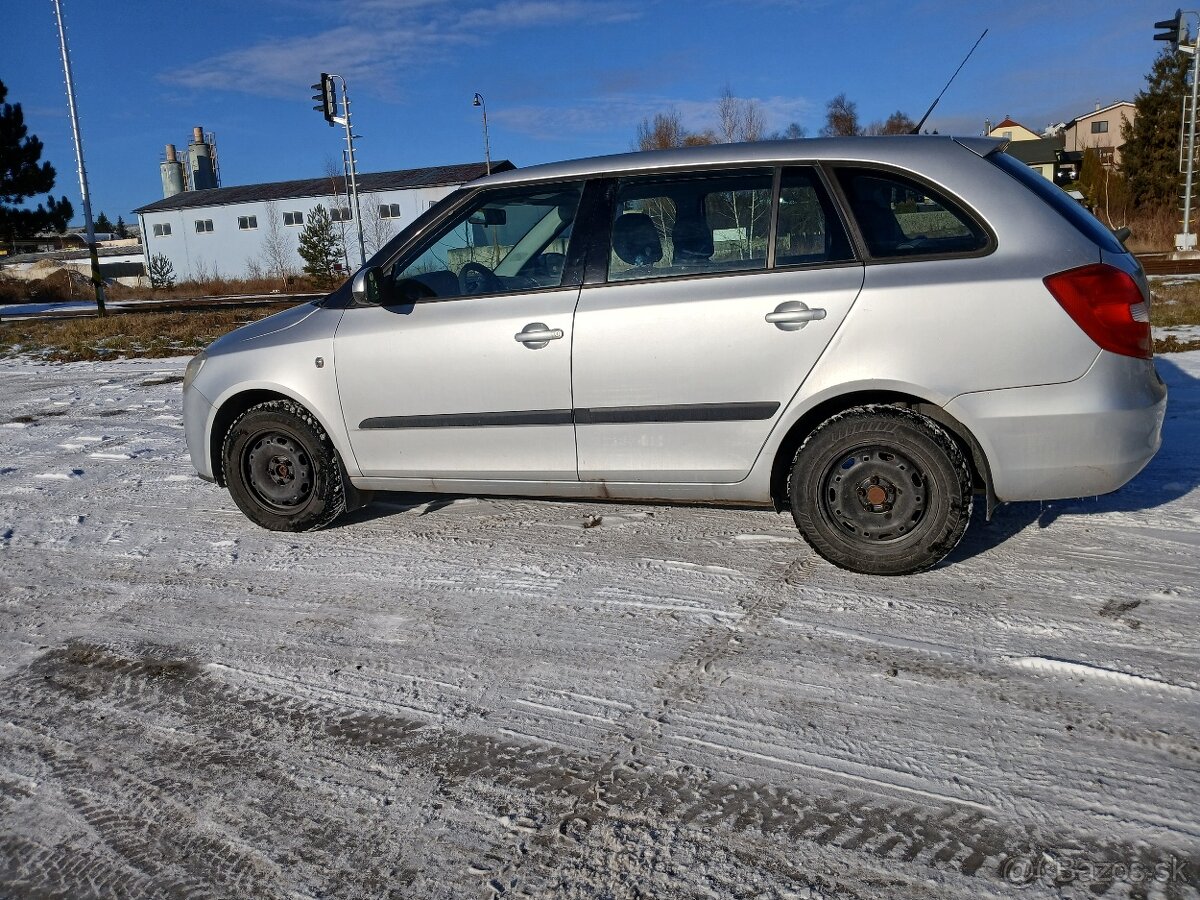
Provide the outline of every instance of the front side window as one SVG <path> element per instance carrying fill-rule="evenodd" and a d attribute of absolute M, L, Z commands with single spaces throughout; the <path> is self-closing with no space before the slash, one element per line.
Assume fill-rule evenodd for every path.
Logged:
<path fill-rule="evenodd" d="M 1105 120 L 1102 120 L 1091 123 L 1091 133 L 1096 134 L 1107 133 L 1109 129 L 1109 122 Z"/>
<path fill-rule="evenodd" d="M 854 252 L 834 206 L 815 170 L 810 167 L 785 168 L 781 179 L 776 246 L 776 266 L 783 267 L 826 264 L 854 260 Z"/>
<path fill-rule="evenodd" d="M 170 236 L 172 232 L 170 223 L 153 224 L 153 235 L 156 237 Z"/>
<path fill-rule="evenodd" d="M 214 230 L 213 226 L 213 222 L 210 218 L 203 220 L 195 220 L 195 229 L 196 233 L 202 233 L 211 232 Z"/>
<path fill-rule="evenodd" d="M 563 184 L 484 192 L 460 212 L 414 255 L 401 258 L 395 265 L 391 279 L 393 303 L 481 294 L 498 294 L 559 287 L 562 282 L 568 244 L 583 188 L 582 181 Z"/>
<path fill-rule="evenodd" d="M 333 207 L 330 211 L 330 220 L 336 222 L 353 220 L 351 208 L 344 206 L 339 207 Z"/>
<path fill-rule="evenodd" d="M 303 212 L 297 211 L 292 212 L 283 212 L 283 224 L 286 226 L 299 226 L 304 224 L 304 216 Z"/>
<path fill-rule="evenodd" d="M 401 217 L 400 206 L 398 203 L 393 203 L 389 204 L 381 204 L 379 208 L 379 214 L 380 218 L 389 219 L 397 219 Z"/>
<path fill-rule="evenodd" d="M 955 203 L 911 179 L 894 173 L 856 168 L 837 169 L 837 176 L 872 257 L 885 258 L 971 254 L 985 250 L 990 242 L 987 233 Z"/>
<path fill-rule="evenodd" d="M 257 221 L 256 216 L 238 216 L 238 226 L 240 230 L 252 230 L 257 229 Z"/>
<path fill-rule="evenodd" d="M 608 272 L 609 281 L 686 276 L 766 268 L 773 174 L 769 169 L 755 171 L 686 178 L 628 178 L 619 180 L 611 236 L 611 251 Z"/>

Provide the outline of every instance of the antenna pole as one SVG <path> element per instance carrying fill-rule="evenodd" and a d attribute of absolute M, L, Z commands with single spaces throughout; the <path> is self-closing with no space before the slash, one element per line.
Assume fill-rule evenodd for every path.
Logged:
<path fill-rule="evenodd" d="M 985 29 L 949 80 L 937 96 L 924 115 L 910 133 L 914 135 L 920 134 L 921 129 L 946 91 L 950 86 L 988 32 L 988 29 Z"/>

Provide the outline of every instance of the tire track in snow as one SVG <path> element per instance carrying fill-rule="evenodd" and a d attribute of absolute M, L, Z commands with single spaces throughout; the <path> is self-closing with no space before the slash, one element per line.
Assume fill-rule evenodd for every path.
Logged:
<path fill-rule="evenodd" d="M 137 655 L 109 646 L 79 644 L 44 655 L 28 672 L 4 682 L 12 699 L 6 712 L 20 720 L 31 715 L 14 711 L 60 705 L 65 715 L 78 705 L 102 702 L 121 712 L 179 716 L 194 727 L 252 728 L 254 722 L 268 722 L 285 743 L 296 738 L 344 744 L 394 765 L 414 766 L 440 777 L 451 793 L 474 793 L 481 784 L 516 792 L 553 815 L 544 821 L 530 818 L 515 851 L 522 863 L 486 873 L 499 884 L 552 882 L 555 871 L 585 843 L 591 830 L 609 826 L 622 811 L 636 811 L 653 822 L 674 823 L 686 831 L 718 827 L 836 848 L 862 857 L 915 863 L 969 876 L 996 873 L 1005 860 L 1046 847 L 1075 847 L 1093 861 L 1152 858 L 1155 848 L 1081 840 L 997 822 L 982 811 L 950 806 L 933 808 L 845 793 L 818 798 L 780 785 L 723 781 L 685 766 L 665 772 L 634 751 L 632 742 L 603 757 L 580 756 L 560 748 L 462 732 L 399 716 L 345 712 L 324 702 L 226 684 L 191 661 L 174 657 L 170 648 L 147 647 Z M 197 835 L 141 781 L 118 780 L 119 813 L 90 798 L 98 774 L 80 756 L 50 756 L 51 779 L 76 810 L 121 856 L 137 865 L 174 857 L 157 829 L 135 827 L 135 821 L 170 822 L 201 860 L 224 860 L 200 886 L 244 881 L 261 869 Z M 713 657 L 714 641 L 699 640 L 676 666 L 677 680 L 663 682 L 669 697 L 696 696 L 690 675 Z M 758 616 L 764 622 L 774 615 L 774 604 L 765 600 Z M 652 741 L 655 728 L 649 724 L 633 740 Z M 260 896 L 274 889 L 268 880 L 254 889 Z M 1 883 L 27 877 L 19 872 L 6 875 Z"/>

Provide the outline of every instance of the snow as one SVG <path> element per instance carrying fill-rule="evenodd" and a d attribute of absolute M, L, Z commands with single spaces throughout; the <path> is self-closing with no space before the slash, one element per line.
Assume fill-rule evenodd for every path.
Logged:
<path fill-rule="evenodd" d="M 0 896 L 675 897 L 995 897 L 1031 879 L 1021 896 L 1200 896 L 1200 882 L 1200 351 L 1157 360 L 1171 393 L 1162 452 L 1132 484 L 1109 497 L 1003 507 L 990 527 L 977 520 L 949 563 L 915 578 L 883 579 L 840 572 L 815 557 L 796 537 L 788 516 L 748 510 L 392 495 L 324 533 L 279 535 L 252 527 L 222 490 L 194 478 L 183 446 L 178 359 L 59 365 L 0 360 L 0 424 L 0 456 Z"/>

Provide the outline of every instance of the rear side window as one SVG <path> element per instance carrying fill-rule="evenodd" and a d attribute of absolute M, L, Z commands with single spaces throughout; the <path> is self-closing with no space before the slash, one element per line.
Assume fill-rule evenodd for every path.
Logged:
<path fill-rule="evenodd" d="M 856 168 L 838 168 L 837 175 L 872 258 L 897 258 L 973 254 L 985 250 L 989 243 L 989 235 L 954 202 L 928 187 L 904 176 L 889 172 Z"/>
<path fill-rule="evenodd" d="M 1112 232 L 1090 213 L 1061 189 L 1027 166 L 1006 153 L 997 152 L 989 155 L 987 159 L 1016 179 L 1046 202 L 1087 238 L 1098 245 L 1104 252 L 1122 254 L 1128 252 Z"/>
<path fill-rule="evenodd" d="M 771 217 L 773 174 L 769 169 L 704 177 L 687 177 L 667 179 L 632 178 L 619 180 L 611 236 L 611 252 L 608 281 L 685 276 L 735 271 L 765 269 Z"/>
<path fill-rule="evenodd" d="M 776 246 L 776 266 L 781 267 L 813 265 L 854 260 L 854 252 L 835 208 L 814 169 L 810 167 L 784 168 L 781 181 Z"/>

